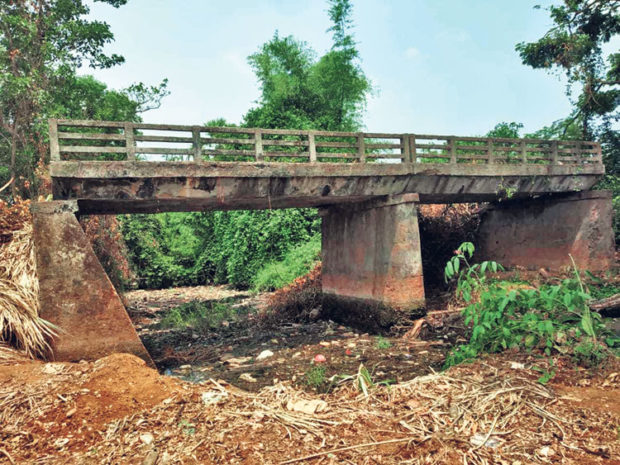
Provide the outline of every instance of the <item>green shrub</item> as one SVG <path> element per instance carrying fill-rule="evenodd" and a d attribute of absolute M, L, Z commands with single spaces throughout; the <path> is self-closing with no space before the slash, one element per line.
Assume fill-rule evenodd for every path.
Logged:
<path fill-rule="evenodd" d="M 246 211 L 226 211 L 191 213 L 168 213 L 156 215 L 123 215 L 122 220 L 122 229 L 139 287 L 146 288 L 158 288 L 183 285 L 199 285 L 209 283 L 231 284 L 241 288 L 250 288 L 258 272 L 268 263 L 282 261 L 292 249 L 310 242 L 316 247 L 316 236 L 320 230 L 320 220 L 314 209 L 290 209 L 286 210 Z M 295 267 L 301 259 L 293 253 L 288 262 Z M 302 247 L 299 253 L 309 255 L 312 251 Z M 298 267 L 294 273 L 300 273 L 305 270 Z"/>
<path fill-rule="evenodd" d="M 159 324 L 161 328 L 191 328 L 200 331 L 205 331 L 220 328 L 223 321 L 235 321 L 240 312 L 232 307 L 228 304 L 220 302 L 211 303 L 207 302 L 192 301 L 169 310 L 161 320 Z"/>
<path fill-rule="evenodd" d="M 307 242 L 296 245 L 286 252 L 281 260 L 277 261 L 271 261 L 260 268 L 252 281 L 254 290 L 259 291 L 273 290 L 281 288 L 292 283 L 295 279 L 308 273 L 314 266 L 319 258 L 321 249 L 321 238 L 320 234 L 315 234 Z"/>
<path fill-rule="evenodd" d="M 549 356 L 555 353 L 574 355 L 577 361 L 584 362 L 589 366 L 602 360 L 602 354 L 610 354 L 600 339 L 606 333 L 599 314 L 591 312 L 587 304 L 591 297 L 584 289 L 577 270 L 574 279 L 564 279 L 561 284 L 543 286 L 538 289 L 510 289 L 503 282 L 487 282 L 486 272 L 501 268 L 496 264 L 487 261 L 479 265 L 469 265 L 468 260 L 473 254 L 473 245 L 464 243 L 446 267 L 446 279 L 458 277 L 457 291 L 468 304 L 463 313 L 466 325 L 471 325 L 472 331 L 469 343 L 457 347 L 447 356 L 446 367 L 473 359 L 482 353 L 494 353 L 510 348 L 516 348 L 528 350 L 539 349 Z M 474 292 L 480 295 L 476 301 L 473 297 Z"/>

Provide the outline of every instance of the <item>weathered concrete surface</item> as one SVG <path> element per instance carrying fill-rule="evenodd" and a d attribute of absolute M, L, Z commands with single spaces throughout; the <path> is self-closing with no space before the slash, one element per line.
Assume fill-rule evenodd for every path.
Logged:
<path fill-rule="evenodd" d="M 387 327 L 403 317 L 419 314 L 425 303 L 416 202 L 419 197 L 413 193 L 344 208 L 332 207 L 322 210 L 322 288 L 324 296 L 324 312 L 337 320 L 367 327 L 374 330 Z"/>
<path fill-rule="evenodd" d="M 517 199 L 548 193 L 588 190 L 604 173 L 601 165 L 582 165 L 577 173 L 574 166 L 552 165 L 491 165 L 404 163 L 397 164 L 375 163 L 316 163 L 194 162 L 64 161 L 52 162 L 50 167 L 55 199 L 77 199 L 80 213 L 152 213 L 162 211 L 176 211 L 313 207 L 364 201 L 380 196 L 419 193 L 421 203 L 442 203 L 492 201 L 503 197 L 508 190 Z"/>
<path fill-rule="evenodd" d="M 41 316 L 59 327 L 63 332 L 51 342 L 55 360 L 70 361 L 85 359 L 93 360 L 116 352 L 134 353 L 153 366 L 151 358 L 139 338 L 118 295 L 96 256 L 74 213 L 76 209 L 75 202 L 54 201 L 34 204 L 32 208 L 37 267 L 40 289 Z"/>
<path fill-rule="evenodd" d="M 549 196 L 538 199 L 504 202 L 491 206 L 483 215 L 479 232 L 479 251 L 481 258 L 495 260 L 509 267 L 520 266 L 530 269 L 548 268 L 557 269 L 571 266 L 569 254 L 573 256 L 579 268 L 591 270 L 607 270 L 612 267 L 614 260 L 614 239 L 612 225 L 613 210 L 610 191 L 589 191 L 560 196 Z"/>

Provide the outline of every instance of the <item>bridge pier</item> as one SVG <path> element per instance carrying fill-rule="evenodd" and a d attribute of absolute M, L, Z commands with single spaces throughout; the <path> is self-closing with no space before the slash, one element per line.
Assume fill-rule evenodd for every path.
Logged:
<path fill-rule="evenodd" d="M 41 317 L 59 327 L 61 332 L 51 343 L 55 360 L 62 361 L 92 360 L 117 352 L 126 352 L 135 354 L 153 366 L 153 362 L 138 336 L 121 300 L 95 254 L 89 241 L 76 217 L 77 201 L 51 201 L 32 205 L 35 248 L 39 286 Z"/>
<path fill-rule="evenodd" d="M 323 312 L 333 319 L 375 330 L 386 328 L 399 320 L 422 314 L 425 303 L 420 243 L 416 203 L 419 199 L 418 194 L 405 194 L 386 197 L 384 200 L 328 207 L 320 210 L 322 218 L 322 288 L 324 296 Z"/>
<path fill-rule="evenodd" d="M 614 237 L 612 225 L 613 210 L 610 191 L 584 191 L 572 194 L 547 196 L 536 199 L 509 201 L 495 203 L 483 214 L 479 231 L 479 246 L 480 258 L 495 260 L 508 267 L 520 266 L 529 269 L 538 269 L 542 268 L 559 269 L 572 266 L 569 254 L 573 257 L 578 267 L 585 270 L 602 271 L 610 269 L 614 262 Z"/>

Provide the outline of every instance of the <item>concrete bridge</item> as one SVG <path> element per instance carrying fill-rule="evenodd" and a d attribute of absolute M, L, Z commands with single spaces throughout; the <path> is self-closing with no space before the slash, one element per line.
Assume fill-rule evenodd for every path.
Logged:
<path fill-rule="evenodd" d="M 567 265 L 570 252 L 585 269 L 606 269 L 612 265 L 614 244 L 611 226 L 611 199 L 609 193 L 588 191 L 604 173 L 600 145 L 594 142 L 464 137 L 413 134 L 357 133 L 225 127 L 184 126 L 118 122 L 50 120 L 51 172 L 54 200 L 33 206 L 43 316 L 71 334 L 53 341 L 57 359 L 93 358 L 115 351 L 129 351 L 149 359 L 117 295 L 104 272 L 77 221 L 75 215 L 305 207 L 319 207 L 323 220 L 323 282 L 324 304 L 356 319 L 377 318 L 376 327 L 388 324 L 395 315 L 414 313 L 425 306 L 416 203 L 496 202 L 483 219 L 480 234 L 481 256 L 489 256 L 509 266 L 556 267 Z"/>

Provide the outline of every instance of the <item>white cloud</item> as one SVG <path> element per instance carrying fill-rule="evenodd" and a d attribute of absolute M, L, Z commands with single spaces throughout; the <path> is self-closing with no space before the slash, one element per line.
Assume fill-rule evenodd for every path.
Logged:
<path fill-rule="evenodd" d="M 405 50 L 405 56 L 410 59 L 412 59 L 420 55 L 420 51 L 416 48 L 414 47 L 410 47 Z"/>

